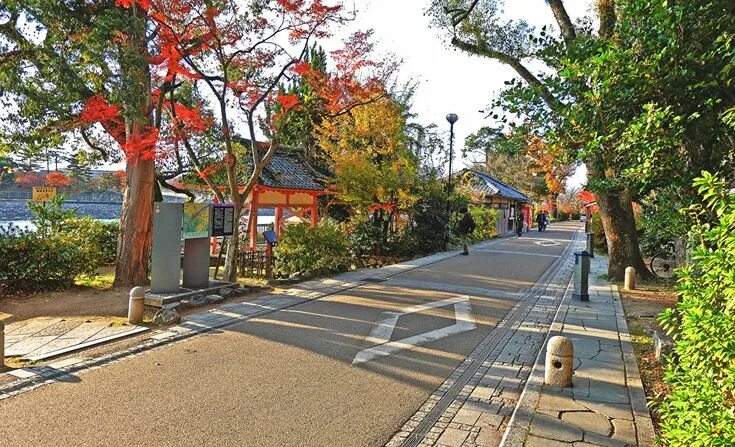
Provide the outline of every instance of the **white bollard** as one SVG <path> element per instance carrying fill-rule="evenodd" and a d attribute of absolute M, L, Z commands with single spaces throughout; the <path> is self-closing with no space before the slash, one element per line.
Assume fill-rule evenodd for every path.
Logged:
<path fill-rule="evenodd" d="M 0 321 L 0 369 L 4 368 L 5 363 L 4 362 L 4 335 L 5 325 L 3 321 Z"/>
<path fill-rule="evenodd" d="M 634 267 L 630 266 L 626 268 L 625 272 L 624 289 L 629 290 L 635 290 L 636 286 L 636 271 Z"/>
<path fill-rule="evenodd" d="M 145 289 L 142 287 L 135 287 L 130 291 L 128 317 L 128 322 L 131 324 L 140 324 L 143 322 L 144 310 L 145 309 L 144 304 Z"/>
<path fill-rule="evenodd" d="M 572 382 L 574 357 L 573 356 L 573 346 L 572 342 L 569 338 L 562 336 L 554 336 L 549 339 L 547 346 L 545 369 L 545 384 L 557 387 L 572 387 Z"/>

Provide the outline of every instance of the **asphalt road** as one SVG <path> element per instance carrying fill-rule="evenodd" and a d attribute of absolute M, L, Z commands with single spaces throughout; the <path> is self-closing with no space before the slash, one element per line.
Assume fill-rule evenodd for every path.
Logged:
<path fill-rule="evenodd" d="M 218 332 L 181 342 L 81 374 L 78 380 L 55 384 L 0 401 L 0 446 L 174 446 L 205 445 L 228 446 L 382 446 L 517 302 L 521 290 L 534 284 L 565 248 L 578 224 L 553 224 L 546 233 L 531 232 L 518 239 L 508 239 L 490 247 L 398 275 L 385 282 L 371 284 L 225 328 Z"/>

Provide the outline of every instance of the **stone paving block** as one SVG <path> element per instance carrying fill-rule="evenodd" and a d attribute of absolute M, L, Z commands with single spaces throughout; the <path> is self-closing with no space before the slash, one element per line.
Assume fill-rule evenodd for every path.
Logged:
<path fill-rule="evenodd" d="M 51 336 L 37 336 L 29 337 L 17 343 L 6 349 L 5 354 L 6 357 L 21 356 L 40 348 L 58 337 L 58 336 L 53 335 Z"/>
<path fill-rule="evenodd" d="M 12 334 L 13 336 L 26 335 L 31 335 L 40 332 L 40 331 L 61 321 L 61 318 L 53 318 L 51 319 L 35 320 L 29 323 L 24 324 L 16 329 L 14 326 L 16 323 L 11 324 L 6 327 L 6 334 Z"/>
<path fill-rule="evenodd" d="M 593 444 L 597 446 L 612 447 L 626 447 L 629 445 L 622 441 L 593 433 L 585 433 L 584 441 Z"/>
<path fill-rule="evenodd" d="M 499 445 L 502 439 L 503 431 L 493 427 L 483 427 L 478 434 L 474 441 L 477 446 L 488 447 L 495 447 Z"/>
<path fill-rule="evenodd" d="M 561 441 L 568 442 L 583 441 L 583 430 L 565 423 L 560 420 L 545 415 L 535 414 L 533 417 L 530 428 L 530 433 L 541 437 Z"/>
<path fill-rule="evenodd" d="M 590 381 L 589 390 L 589 400 L 595 402 L 604 402 L 625 404 L 629 403 L 629 398 L 628 389 L 623 385 L 614 384 L 596 380 Z"/>
<path fill-rule="evenodd" d="M 591 401 L 587 399 L 577 399 L 576 402 L 583 407 L 605 416 L 610 419 L 616 419 L 633 420 L 633 416 L 629 405 L 625 404 L 618 404 L 603 402 L 604 403 Z"/>
<path fill-rule="evenodd" d="M 636 432 L 635 427 L 632 421 L 625 420 L 619 419 L 613 419 L 612 423 L 614 427 L 614 432 L 613 439 L 619 440 L 624 442 L 628 444 L 637 444 L 636 436 Z"/>
<path fill-rule="evenodd" d="M 488 427 L 497 429 L 499 427 L 504 423 L 505 419 L 503 415 L 488 413 L 482 413 L 474 425 L 481 427 Z"/>
<path fill-rule="evenodd" d="M 478 411 L 484 413 L 497 414 L 500 409 L 501 405 L 482 402 L 469 401 L 464 404 L 463 408 Z"/>
<path fill-rule="evenodd" d="M 570 396 L 546 392 L 541 394 L 537 405 L 537 409 L 543 410 L 566 411 L 584 411 L 588 409 L 581 405 Z"/>
<path fill-rule="evenodd" d="M 524 444 L 525 447 L 568 447 L 569 445 L 568 443 L 539 437 L 530 435 Z"/>
<path fill-rule="evenodd" d="M 463 424 L 474 425 L 477 421 L 482 413 L 478 411 L 474 410 L 466 409 L 460 409 L 456 414 L 452 420 L 452 422 Z"/>
<path fill-rule="evenodd" d="M 65 334 L 70 331 L 79 326 L 83 323 L 83 320 L 66 320 L 62 319 L 56 323 L 45 328 L 38 332 L 34 334 L 34 337 L 43 336 L 60 336 Z"/>
<path fill-rule="evenodd" d="M 487 387 L 483 386 L 477 386 L 472 392 L 470 396 L 471 398 L 478 399 L 482 400 L 491 398 L 496 388 Z"/>
<path fill-rule="evenodd" d="M 437 441 L 437 444 L 440 445 L 450 447 L 460 447 L 468 436 L 470 431 L 461 430 L 457 429 L 447 428 L 442 434 Z"/>
<path fill-rule="evenodd" d="M 560 419 L 579 428 L 586 432 L 596 433 L 601 435 L 608 436 L 612 433 L 613 427 L 607 418 L 599 414 L 588 411 L 582 411 L 578 412 L 563 412 Z"/>

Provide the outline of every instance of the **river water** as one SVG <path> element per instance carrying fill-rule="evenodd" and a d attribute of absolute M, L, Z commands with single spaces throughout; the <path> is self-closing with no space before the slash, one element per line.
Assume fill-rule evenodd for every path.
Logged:
<path fill-rule="evenodd" d="M 25 202 L 15 201 L 0 201 L 0 227 L 8 226 L 11 223 L 22 228 L 33 229 L 31 222 L 33 216 Z M 121 211 L 121 204 L 99 203 L 64 203 L 62 208 L 69 209 L 76 209 L 78 217 L 88 216 L 94 219 L 109 221 L 119 220 L 119 215 Z M 258 216 L 258 224 L 268 224 L 273 222 L 273 210 L 261 210 L 261 215 Z"/>

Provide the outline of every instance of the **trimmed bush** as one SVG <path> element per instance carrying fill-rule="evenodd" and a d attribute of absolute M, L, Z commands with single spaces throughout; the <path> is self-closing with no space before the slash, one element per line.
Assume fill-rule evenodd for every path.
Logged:
<path fill-rule="evenodd" d="M 16 227 L 10 227 L 0 230 L 0 293 L 9 294 L 19 292 L 36 292 L 46 290 L 54 290 L 70 286 L 78 276 L 87 273 L 97 268 L 88 262 L 83 244 L 79 241 L 71 238 L 45 237 L 39 233 L 21 230 Z"/>
<path fill-rule="evenodd" d="M 275 269 L 278 274 L 286 276 L 293 274 L 311 273 L 323 269 L 335 269 L 347 262 L 349 257 L 348 242 L 341 229 L 334 222 L 326 221 L 315 227 L 302 223 L 288 226 L 282 234 L 274 253 L 275 257 Z"/>
<path fill-rule="evenodd" d="M 498 236 L 497 234 L 496 223 L 499 215 L 499 211 L 488 207 L 480 206 L 476 207 L 471 207 L 469 210 L 477 226 L 471 236 L 475 240 L 482 240 L 494 238 Z"/>

